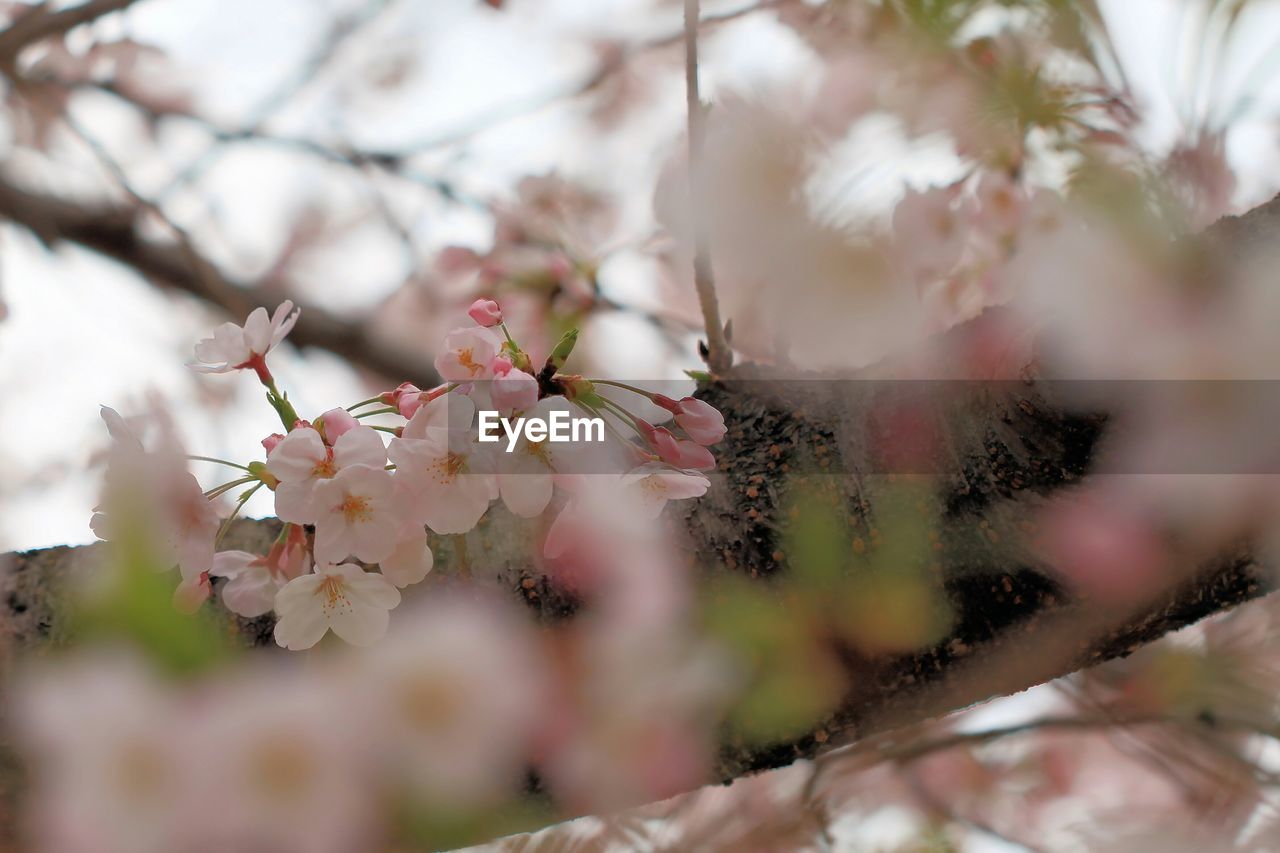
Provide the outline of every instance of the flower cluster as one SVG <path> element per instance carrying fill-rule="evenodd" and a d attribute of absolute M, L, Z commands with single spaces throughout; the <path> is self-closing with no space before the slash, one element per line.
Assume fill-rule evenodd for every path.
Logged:
<path fill-rule="evenodd" d="M 703 472 L 717 465 L 710 449 L 727 433 L 721 414 L 708 404 L 690 397 L 678 400 L 621 383 L 562 372 L 577 339 L 576 329 L 566 334 L 539 369 L 508 332 L 498 302 L 480 298 L 468 312 L 473 324 L 449 332 L 435 365 L 445 383 L 427 391 L 409 383 L 348 407 L 331 409 L 309 420 L 300 417 L 268 368 L 267 356 L 295 324 L 299 313 L 286 301 L 270 318 L 264 308 L 255 309 L 243 327 L 227 324 L 196 346 L 195 370 L 213 374 L 252 369 L 264 386 L 285 430 L 263 439 L 266 458 L 246 464 L 196 457 L 237 469 L 237 477 L 202 494 L 165 419 L 160 418 L 161 446 L 149 452 L 135 431 L 112 409 L 103 412 L 116 443 L 110 457 L 104 514 L 95 517 L 94 532 L 115 539 L 110 522 L 116 481 L 155 483 L 149 492 L 156 509 L 145 516 L 162 530 L 164 565 L 179 564 L 184 578 L 176 599 L 185 610 L 199 607 L 219 578 L 224 605 L 246 618 L 276 613 L 275 641 L 289 649 L 309 649 L 330 631 L 355 646 L 373 644 L 386 632 L 390 611 L 400 603 L 400 590 L 422 581 L 433 568 L 427 530 L 439 535 L 463 534 L 474 528 L 496 500 L 517 516 L 531 518 L 561 506 L 543 552 L 551 560 L 568 550 L 573 536 L 584 537 L 576 505 L 587 493 L 595 501 L 607 490 L 611 500 L 646 519 L 656 518 L 668 500 L 702 496 L 710 485 Z M 504 453 L 483 439 L 476 416 L 479 410 L 494 410 L 507 419 L 543 418 L 575 412 L 600 421 L 603 441 L 562 444 L 539 439 L 530 432 L 514 437 Z M 272 491 L 283 530 L 267 554 L 215 550 L 217 542 L 250 497 L 264 487 Z M 613 397 L 634 393 L 672 416 L 668 426 L 651 424 Z M 234 510 L 220 523 L 211 500 L 242 489 Z"/>

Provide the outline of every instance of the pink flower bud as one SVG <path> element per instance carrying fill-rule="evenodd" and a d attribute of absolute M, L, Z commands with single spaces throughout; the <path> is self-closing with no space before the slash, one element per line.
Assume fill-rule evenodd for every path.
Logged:
<path fill-rule="evenodd" d="M 703 401 L 688 396 L 677 402 L 677 407 L 675 421 L 689 436 L 697 444 L 707 446 L 718 443 L 727 432 L 723 417 L 719 411 Z"/>
<path fill-rule="evenodd" d="M 500 306 L 494 299 L 480 298 L 475 301 L 468 310 L 468 316 L 481 327 L 493 327 L 501 323 L 503 318 Z"/>
<path fill-rule="evenodd" d="M 319 419 L 322 434 L 328 444 L 332 444 L 342 435 L 359 425 L 358 420 L 344 409 L 336 408 L 328 411 L 321 415 Z"/>
<path fill-rule="evenodd" d="M 491 398 L 495 407 L 501 411 L 520 411 L 530 408 L 537 403 L 539 391 L 537 380 L 528 373 L 515 369 L 510 360 L 502 356 L 498 356 L 491 361 L 490 368 L 494 376 L 491 386 Z"/>
<path fill-rule="evenodd" d="M 703 470 L 715 468 L 716 463 L 713 454 L 704 447 L 692 441 L 676 438 L 668 429 L 649 427 L 646 437 L 655 451 L 663 461 L 678 468 Z"/>
<path fill-rule="evenodd" d="M 401 398 L 408 394 L 416 394 L 421 390 L 416 386 L 409 382 L 403 382 L 395 389 L 391 391 L 383 392 L 379 395 L 379 400 L 389 406 L 398 406 Z"/>
<path fill-rule="evenodd" d="M 175 590 L 172 599 L 173 607 L 180 612 L 189 615 L 194 614 L 210 595 L 212 590 L 209 572 L 201 572 L 196 578 L 182 581 Z"/>
<path fill-rule="evenodd" d="M 270 454 L 279 443 L 285 439 L 285 434 L 274 433 L 261 440 L 262 445 L 267 454 Z"/>

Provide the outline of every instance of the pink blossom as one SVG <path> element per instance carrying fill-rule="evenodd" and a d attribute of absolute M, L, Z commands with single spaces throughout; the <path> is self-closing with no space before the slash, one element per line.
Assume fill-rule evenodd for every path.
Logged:
<path fill-rule="evenodd" d="M 347 410 L 340 408 L 335 408 L 324 413 L 318 419 L 318 428 L 326 442 L 331 445 L 345 434 L 359 426 L 360 422 Z"/>
<path fill-rule="evenodd" d="M 297 322 L 300 311 L 294 310 L 292 301 L 287 300 L 280 304 L 269 320 L 265 307 L 259 307 L 250 314 L 243 327 L 227 322 L 218 327 L 212 336 L 196 344 L 195 351 L 197 361 L 189 364 L 192 369 L 202 373 L 226 373 L 234 370 L 251 367 L 260 371 L 266 369 L 261 363 L 266 354 L 281 342 Z"/>
<path fill-rule="evenodd" d="M 312 505 L 317 511 L 314 551 L 317 561 L 332 563 L 353 555 L 361 561 L 375 563 L 389 556 L 395 550 L 401 518 L 398 508 L 392 500 L 393 486 L 392 474 L 381 467 L 358 464 L 343 468 L 334 477 L 318 481 Z"/>
<path fill-rule="evenodd" d="M 487 298 L 478 298 L 471 306 L 468 311 L 468 316 L 481 327 L 491 327 L 499 325 L 503 319 L 501 308 L 495 300 Z"/>
<path fill-rule="evenodd" d="M 976 221 L 979 227 L 995 238 L 1006 238 L 1018 233 L 1029 214 L 1029 197 L 1025 189 L 1004 170 L 989 170 L 984 172 L 976 188 Z"/>
<path fill-rule="evenodd" d="M 129 423 L 114 410 L 104 406 L 100 413 L 114 440 L 108 459 L 100 506 L 89 526 L 102 539 L 115 540 L 127 534 L 145 533 L 156 560 L 166 569 L 176 563 L 188 585 L 183 598 L 188 604 L 196 599 L 200 575 L 211 567 L 215 537 L 221 522 L 217 512 L 187 468 L 187 460 L 168 416 L 159 408 Z M 142 436 L 153 433 L 152 450 L 145 448 Z"/>
<path fill-rule="evenodd" d="M 232 612 L 247 618 L 259 616 L 272 610 L 276 594 L 282 586 L 310 569 L 310 560 L 306 548 L 305 534 L 299 525 L 291 525 L 285 540 L 276 542 L 266 556 L 239 551 L 228 551 L 215 554 L 210 575 L 228 579 L 221 592 L 224 604 Z"/>
<path fill-rule="evenodd" d="M 428 544 L 426 534 L 421 525 L 411 524 L 401 531 L 394 551 L 378 564 L 383 575 L 398 587 L 403 588 L 421 582 L 431 572 L 433 565 L 433 555 Z"/>
<path fill-rule="evenodd" d="M 310 427 L 297 428 L 276 445 L 268 455 L 267 469 L 280 481 L 275 491 L 276 514 L 283 521 L 302 524 L 314 522 L 322 509 L 314 503 L 319 483 L 334 477 L 342 470 L 353 465 L 381 468 L 387 463 L 386 449 L 376 431 L 369 427 L 358 426 L 343 433 L 329 448 L 318 431 Z"/>
<path fill-rule="evenodd" d="M 201 784 L 201 800 L 187 820 L 201 828 L 197 845 L 172 849 L 307 851 L 317 853 L 339 853 L 366 848 L 379 829 L 376 796 L 367 759 L 372 735 L 367 724 L 352 714 L 341 685 L 320 669 L 310 675 L 261 669 L 230 683 L 214 683 L 205 711 L 192 727 L 199 751 L 195 761 Z"/>
<path fill-rule="evenodd" d="M 360 660 L 354 694 L 359 697 L 359 717 L 384 735 L 382 762 L 400 779 L 433 803 L 460 806 L 492 805 L 515 792 L 527 762 L 533 733 L 542 715 L 545 699 L 541 685 L 545 664 L 539 653 L 539 639 L 530 631 L 521 612 L 470 596 L 434 596 L 396 625 L 381 645 Z"/>
<path fill-rule="evenodd" d="M 14 729 L 13 743 L 20 746 L 37 771 L 31 777 L 27 828 L 37 849 L 48 851 L 124 851 L 154 853 L 194 848 L 199 840 L 190 832 L 201 807 L 195 782 L 197 764 L 193 741 L 171 695 L 156 677 L 133 660 L 98 652 L 29 671 L 8 694 L 13 704 L 6 715 Z"/>
<path fill-rule="evenodd" d="M 1057 503 L 1047 511 L 1041 520 L 1041 549 L 1047 562 L 1064 575 L 1068 582 L 1084 595 L 1108 604 L 1133 604 L 1158 595 L 1170 576 L 1170 555 L 1150 522 L 1119 505 L 1086 495 Z"/>
<path fill-rule="evenodd" d="M 490 386 L 490 397 L 495 409 L 505 414 L 515 411 L 522 411 L 533 407 L 538 401 L 539 389 L 537 380 L 528 373 L 514 368 L 510 360 L 502 356 L 497 356 L 491 361 L 490 369 L 494 378 Z"/>
<path fill-rule="evenodd" d="M 715 444 L 722 440 L 727 431 L 722 414 L 710 404 L 692 397 L 686 397 L 676 401 L 661 395 L 656 395 L 653 402 L 675 415 L 674 420 L 692 440 L 701 445 L 708 446 Z"/>
<path fill-rule="evenodd" d="M 457 328 L 446 337 L 443 350 L 435 361 L 435 366 L 441 377 L 450 382 L 470 382 L 489 378 L 489 366 L 499 349 L 500 341 L 492 331 L 482 327 Z"/>
<path fill-rule="evenodd" d="M 475 527 L 492 500 L 498 497 L 498 488 L 487 453 L 478 443 L 474 425 L 476 406 L 470 399 L 456 394 L 448 394 L 429 403 L 417 411 L 405 428 L 402 436 L 392 441 L 388 452 L 397 469 L 397 479 L 403 483 L 410 495 L 406 502 L 409 517 L 422 522 L 439 534 L 465 533 Z"/>
<path fill-rule="evenodd" d="M 183 579 L 175 590 L 172 598 L 172 602 L 175 609 L 182 613 L 191 614 L 197 612 L 204 601 L 208 599 L 212 591 L 210 576 L 210 572 L 206 571 L 190 579 Z"/>
<path fill-rule="evenodd" d="M 274 606 L 278 619 L 274 631 L 275 640 L 282 647 L 297 650 L 313 647 L 330 629 L 346 642 L 361 646 L 372 645 L 385 634 L 389 621 L 389 611 L 400 603 L 400 593 L 390 581 L 380 574 L 365 572 L 356 564 L 345 563 L 338 565 L 319 563 L 313 573 L 303 575 L 289 582 L 276 595 Z"/>
<path fill-rule="evenodd" d="M 273 451 L 286 436 L 281 433 L 274 433 L 261 440 L 261 444 L 268 455 Z"/>

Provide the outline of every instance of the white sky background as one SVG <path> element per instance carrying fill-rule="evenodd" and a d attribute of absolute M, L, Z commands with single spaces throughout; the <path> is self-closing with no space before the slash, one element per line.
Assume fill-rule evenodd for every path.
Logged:
<path fill-rule="evenodd" d="M 149 388 L 162 393 L 177 410 L 192 452 L 246 461 L 261 456 L 258 440 L 278 426 L 251 376 L 195 377 L 183 365 L 193 343 L 223 320 L 192 300 L 161 292 L 114 265 L 75 249 L 51 255 L 20 230 L 0 227 L 0 291 L 10 311 L 0 330 L 0 551 L 91 541 L 87 524 L 97 487 L 88 459 L 106 442 L 96 407 L 136 408 Z M 679 25 L 679 6 L 645 0 L 510 0 L 507 13 L 496 15 L 473 0 L 403 0 L 375 26 L 348 42 L 322 76 L 273 114 L 266 125 L 274 134 L 317 134 L 370 147 L 394 147 L 465 129 L 511 107 L 575 85 L 597 62 L 583 36 L 639 36 L 670 33 Z M 98 23 L 93 33 L 104 38 L 122 34 L 162 47 L 183 69 L 198 110 L 231 127 L 261 109 L 323 39 L 332 14 L 355 6 L 335 0 L 144 0 L 129 12 Z M 507 192 L 517 177 L 557 169 L 607 187 L 632 187 L 625 221 L 638 237 L 647 233 L 652 182 L 683 126 L 683 95 L 678 66 L 660 72 L 657 97 L 621 133 L 584 134 L 581 103 L 551 107 L 496 126 L 467 145 L 423 158 L 423 171 L 445 173 L 468 193 L 487 198 Z M 195 194 L 172 199 L 171 214 L 214 238 L 204 246 L 242 276 L 262 270 L 314 188 L 358 210 L 367 192 L 342 169 L 259 146 L 241 146 L 208 167 Z M 1104 2 L 1132 82 L 1153 111 L 1152 142 L 1167 144 L 1178 128 L 1176 111 L 1190 102 L 1180 75 L 1188 49 L 1178 0 L 1112 0 Z M 813 60 L 796 37 L 762 13 L 716 29 L 704 42 L 705 89 L 746 88 L 768 95 L 813 70 Z M 394 289 L 409 267 L 402 249 L 359 228 L 338 248 L 303 269 L 306 297 L 327 307 L 357 313 Z M 168 125 L 163 141 L 174 162 L 157 160 L 120 107 L 103 98 L 82 101 L 75 114 L 99 135 L 144 193 L 163 186 L 174 169 L 198 157 L 202 135 L 180 124 Z M 368 397 L 351 370 L 325 354 L 284 349 L 272 364 L 304 414 Z M 454 240 L 482 246 L 488 232 L 485 218 L 421 193 L 391 199 L 425 254 Z M 1277 190 L 1276 122 L 1255 120 L 1232 134 L 1230 151 L 1243 176 L 1239 203 L 1247 207 Z M 678 375 L 679 362 L 658 360 L 644 325 L 612 318 L 609 338 L 634 342 L 628 353 L 603 357 L 602 370 L 633 377 Z M 1232 93 L 1266 52 L 1280 49 L 1280 8 L 1272 4 L 1241 34 L 1219 90 Z M 879 202 L 894 198 L 906 173 L 922 179 L 949 168 L 945 158 L 925 154 L 911 161 L 885 147 L 886 167 L 858 191 Z M 646 261 L 625 255 L 601 273 L 606 290 L 625 301 L 652 304 L 656 288 Z M 408 58 L 408 84 L 392 93 L 370 96 L 367 80 Z M 1255 117 L 1280 113 L 1280 86 L 1262 87 Z M 75 172 L 36 176 L 57 186 L 75 186 L 82 177 Z M 249 516 L 271 512 L 265 493 L 249 504 Z M 87 152 L 79 151 L 84 174 L 101 174 Z M 706 2 L 707 11 L 740 6 Z M 1280 56 L 1267 81 L 1280 79 Z M 208 487 L 213 471 L 199 470 Z"/>

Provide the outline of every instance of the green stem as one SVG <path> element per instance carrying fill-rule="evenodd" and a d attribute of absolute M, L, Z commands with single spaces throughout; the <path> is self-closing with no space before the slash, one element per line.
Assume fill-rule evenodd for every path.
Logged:
<path fill-rule="evenodd" d="M 390 407 L 380 409 L 372 410 L 355 415 L 353 416 L 357 419 L 386 414 L 399 414 L 398 410 Z"/>
<path fill-rule="evenodd" d="M 618 388 L 632 392 L 651 400 L 656 396 L 655 392 L 651 392 L 625 383 L 612 380 L 598 379 L 589 379 L 593 384 L 609 386 Z"/>
<path fill-rule="evenodd" d="M 221 485 L 204 492 L 205 497 L 209 499 L 215 498 L 234 488 L 257 480 L 257 477 L 244 477 Z"/>
<path fill-rule="evenodd" d="M 262 487 L 263 483 L 259 482 L 244 493 L 238 500 L 231 514 L 223 521 L 215 538 L 215 549 L 229 529 L 231 524 L 241 511 L 250 498 Z"/>
<path fill-rule="evenodd" d="M 359 402 L 345 408 L 349 413 L 365 406 L 383 402 L 382 401 L 380 396 L 364 400 Z"/>
<path fill-rule="evenodd" d="M 250 469 L 246 466 L 240 464 L 217 458 L 197 455 L 188 455 L 186 459 L 191 460 L 201 461 L 219 464 L 239 469 L 248 472 Z"/>

